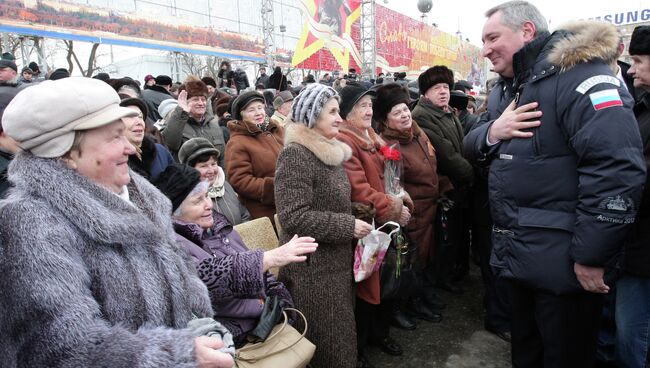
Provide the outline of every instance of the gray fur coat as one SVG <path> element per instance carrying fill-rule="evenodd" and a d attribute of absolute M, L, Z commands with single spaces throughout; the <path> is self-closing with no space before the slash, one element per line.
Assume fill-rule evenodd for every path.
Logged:
<path fill-rule="evenodd" d="M 0 358 L 4 367 L 196 367 L 193 334 L 185 329 L 193 313 L 199 317 L 212 317 L 212 311 L 205 286 L 196 276 L 186 252 L 175 244 L 170 217 L 171 210 L 169 201 L 143 178 L 134 173 L 128 187 L 132 205 L 70 169 L 61 160 L 40 158 L 21 152 L 9 167 L 9 178 L 15 186 L 0 206 Z"/>

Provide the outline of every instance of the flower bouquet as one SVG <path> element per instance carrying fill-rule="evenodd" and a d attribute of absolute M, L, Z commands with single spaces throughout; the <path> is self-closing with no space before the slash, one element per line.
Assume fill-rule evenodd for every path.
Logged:
<path fill-rule="evenodd" d="M 401 157 L 401 153 L 398 148 L 398 144 L 394 144 L 389 146 L 387 145 L 381 147 L 380 152 L 384 158 L 385 163 L 384 176 L 385 193 L 392 195 L 402 198 L 405 192 L 401 183 L 401 177 L 403 171 Z"/>

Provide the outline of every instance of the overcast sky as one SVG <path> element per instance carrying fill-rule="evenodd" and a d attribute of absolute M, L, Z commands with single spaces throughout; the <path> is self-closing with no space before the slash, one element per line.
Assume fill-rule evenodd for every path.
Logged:
<path fill-rule="evenodd" d="M 453 34 L 460 29 L 463 38 L 469 38 L 471 42 L 477 45 L 481 45 L 481 32 L 485 19 L 484 14 L 486 10 L 505 1 L 503 0 L 433 0 L 433 7 L 428 16 L 428 23 L 436 23 L 441 30 Z M 529 1 L 537 6 L 550 23 L 552 30 L 568 20 L 582 19 L 611 14 L 634 11 L 640 11 L 644 9 L 650 9 L 650 0 L 542 0 Z M 383 0 L 377 0 L 377 3 L 419 19 L 421 13 L 417 10 L 417 0 L 388 0 L 388 4 Z"/>

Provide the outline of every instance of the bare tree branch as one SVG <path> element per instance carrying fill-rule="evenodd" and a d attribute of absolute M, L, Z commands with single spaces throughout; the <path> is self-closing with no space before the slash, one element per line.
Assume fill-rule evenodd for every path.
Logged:
<path fill-rule="evenodd" d="M 85 76 L 87 77 L 91 77 L 96 68 L 96 55 L 99 45 L 98 43 L 94 43 L 91 49 L 91 50 L 88 61 L 88 67 L 86 70 Z"/>
<path fill-rule="evenodd" d="M 68 71 L 71 75 L 74 68 L 74 66 L 72 61 L 73 47 L 73 41 L 70 41 L 64 40 L 65 46 L 66 44 L 67 52 L 66 59 L 68 63 Z"/>

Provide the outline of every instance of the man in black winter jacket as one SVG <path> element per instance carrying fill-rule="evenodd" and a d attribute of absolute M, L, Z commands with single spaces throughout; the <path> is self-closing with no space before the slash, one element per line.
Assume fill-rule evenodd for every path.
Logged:
<path fill-rule="evenodd" d="M 625 244 L 623 260 L 621 266 L 623 273 L 617 284 L 616 306 L 617 342 L 616 346 L 617 364 L 622 367 L 646 367 L 648 363 L 648 353 L 650 345 L 648 330 L 650 323 L 650 183 L 647 178 L 633 230 Z M 629 52 L 632 58 L 632 64 L 628 71 L 629 75 L 634 78 L 634 88 L 639 88 L 645 92 L 634 108 L 642 139 L 646 168 L 650 163 L 650 98 L 648 93 L 650 89 L 650 26 L 640 26 L 635 28 L 629 46 Z"/>
<path fill-rule="evenodd" d="M 149 117 L 151 121 L 155 122 L 163 118 L 158 112 L 158 108 L 162 101 L 175 98 L 171 95 L 170 91 L 172 83 L 172 79 L 168 76 L 164 75 L 160 75 L 155 78 L 155 84 L 146 89 L 142 93 L 142 98 L 147 105 Z"/>
<path fill-rule="evenodd" d="M 594 365 L 598 330 L 603 294 L 610 291 L 604 271 L 614 260 L 635 217 L 645 177 L 641 138 L 632 112 L 625 102 L 632 100 L 605 60 L 613 60 L 618 42 L 618 34 L 611 24 L 596 22 L 575 22 L 549 35 L 546 21 L 534 6 L 524 1 L 512 1 L 492 8 L 485 14 L 488 18 L 483 30 L 483 54 L 490 59 L 502 81 L 489 96 L 489 121 L 470 132 L 465 139 L 465 153 L 472 160 L 490 161 L 489 182 L 490 205 L 494 224 L 491 264 L 498 273 L 509 280 L 512 307 L 511 326 L 513 367 L 589 367 Z"/>

